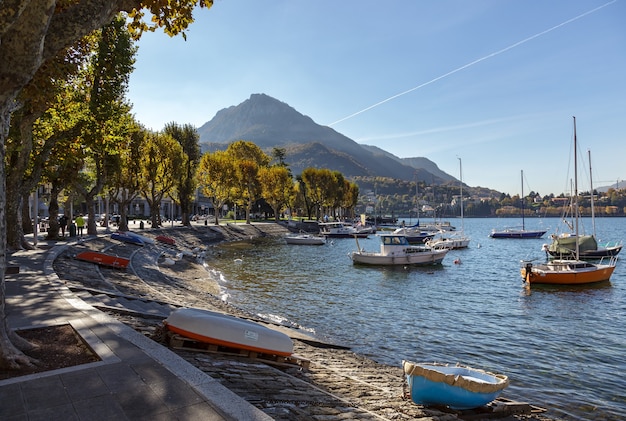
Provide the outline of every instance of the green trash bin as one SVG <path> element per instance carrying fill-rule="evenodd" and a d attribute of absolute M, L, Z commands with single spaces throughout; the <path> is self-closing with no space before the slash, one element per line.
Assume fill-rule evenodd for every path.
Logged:
<path fill-rule="evenodd" d="M 74 237 L 76 236 L 77 228 L 75 223 L 71 223 L 69 226 L 69 235 L 70 237 Z"/>

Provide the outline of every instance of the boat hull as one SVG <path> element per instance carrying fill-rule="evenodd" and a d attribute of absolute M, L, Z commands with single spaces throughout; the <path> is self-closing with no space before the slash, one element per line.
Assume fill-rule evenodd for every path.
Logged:
<path fill-rule="evenodd" d="M 216 312 L 199 309 L 186 308 L 174 311 L 164 322 L 168 330 L 188 338 L 205 343 L 273 355 L 288 356 L 293 353 L 293 342 L 286 334 L 273 330 L 254 322 Z"/>
<path fill-rule="evenodd" d="M 491 238 L 507 238 L 524 239 L 541 238 L 548 231 L 544 230 L 537 231 L 515 230 L 503 230 L 501 231 L 493 231 L 490 235 Z"/>
<path fill-rule="evenodd" d="M 123 242 L 142 246 L 144 245 L 144 241 L 138 236 L 125 232 L 119 232 L 115 233 L 112 233 L 111 236 L 112 239 Z"/>
<path fill-rule="evenodd" d="M 524 280 L 530 284 L 576 285 L 581 285 L 601 282 L 609 280 L 615 268 L 615 260 L 611 260 L 610 264 L 593 264 L 588 262 L 577 260 L 554 260 L 548 263 L 537 265 L 533 265 L 527 261 L 521 268 L 521 275 Z"/>
<path fill-rule="evenodd" d="M 354 264 L 384 266 L 397 266 L 414 265 L 419 266 L 434 265 L 441 264 L 448 251 L 446 248 L 441 250 L 433 250 L 413 253 L 400 255 L 382 255 L 378 253 L 358 252 L 352 252 L 350 256 Z"/>
<path fill-rule="evenodd" d="M 106 254 L 104 253 L 92 251 L 83 251 L 85 252 L 78 253 L 75 257 L 76 259 L 93 263 L 104 266 L 122 269 L 124 269 L 130 264 L 130 259 L 120 257 Z"/>
<path fill-rule="evenodd" d="M 290 235 L 285 237 L 285 241 L 287 244 L 298 245 L 324 245 L 326 242 L 324 237 L 315 236 L 311 235 L 294 235 L 292 236 Z"/>
<path fill-rule="evenodd" d="M 460 410 L 477 408 L 483 406 L 496 399 L 509 384 L 508 377 L 501 374 L 495 374 L 465 366 L 433 363 L 413 363 L 403 360 L 403 368 L 409 388 L 411 398 L 414 403 L 421 405 L 441 405 Z"/>
<path fill-rule="evenodd" d="M 470 240 L 466 238 L 448 238 L 444 239 L 433 239 L 427 242 L 426 244 L 431 247 L 435 249 L 459 249 L 468 248 Z"/>
<path fill-rule="evenodd" d="M 157 241 L 166 244 L 171 245 L 175 245 L 175 241 L 173 238 L 162 235 L 159 235 L 155 237 Z"/>

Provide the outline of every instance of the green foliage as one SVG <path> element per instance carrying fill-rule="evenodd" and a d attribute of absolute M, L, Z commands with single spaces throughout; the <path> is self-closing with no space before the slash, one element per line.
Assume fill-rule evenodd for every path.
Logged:
<path fill-rule="evenodd" d="M 164 131 L 180 144 L 186 159 L 181 172 L 181 176 L 176 183 L 175 189 L 170 195 L 179 203 L 182 213 L 182 222 L 185 226 L 190 224 L 190 212 L 192 203 L 197 185 L 195 176 L 201 156 L 199 141 L 199 135 L 195 127 L 188 124 L 181 126 L 173 122 L 165 126 Z"/>

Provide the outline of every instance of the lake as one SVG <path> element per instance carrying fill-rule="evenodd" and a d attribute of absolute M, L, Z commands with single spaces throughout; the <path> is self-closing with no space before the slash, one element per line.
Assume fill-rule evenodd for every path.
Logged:
<path fill-rule="evenodd" d="M 264 239 L 218 246 L 207 260 L 213 277 L 220 283 L 227 301 L 259 316 L 306 329 L 323 339 L 350 346 L 353 351 L 385 364 L 400 366 L 402 360 L 459 363 L 509 375 L 511 383 L 502 396 L 549 408 L 548 416 L 564 419 L 614 420 L 626 418 L 626 336 L 624 329 L 626 318 L 626 265 L 619 261 L 610 282 L 581 287 L 525 286 L 520 275 L 520 259 L 546 260 L 540 246 L 550 242 L 549 235 L 565 226 L 556 218 L 526 220 L 526 229 L 547 228 L 548 232 L 543 239 L 492 239 L 487 236 L 492 229 L 518 224 L 516 219 L 467 219 L 463 221 L 465 232 L 471 239 L 470 248 L 450 251 L 441 266 L 408 269 L 354 266 L 347 254 L 357 248 L 354 239 L 336 239 L 323 246 L 288 246 L 282 241 Z M 597 218 L 598 239 L 606 241 L 622 240 L 626 231 L 626 218 Z M 359 240 L 360 247 L 370 251 L 379 250 L 379 239 L 375 236 Z M 591 231 L 591 221 L 585 218 L 582 225 Z M 452 224 L 461 227 L 461 219 L 451 219 Z"/>

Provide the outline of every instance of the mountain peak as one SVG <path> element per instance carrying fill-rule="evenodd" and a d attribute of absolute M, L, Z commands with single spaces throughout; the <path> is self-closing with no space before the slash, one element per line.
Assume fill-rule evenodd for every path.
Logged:
<path fill-rule="evenodd" d="M 276 147 L 286 148 L 286 159 L 295 175 L 307 167 L 322 167 L 340 171 L 346 176 L 379 176 L 413 181 L 416 169 L 390 154 L 376 153 L 364 146 L 359 144 L 329 127 L 316 124 L 311 118 L 300 113 L 287 104 L 263 93 L 256 93 L 240 104 L 220 110 L 213 118 L 198 129 L 201 144 L 210 145 L 210 149 L 215 149 L 218 144 L 226 145 L 237 140 L 251 141 L 267 152 Z M 433 181 L 443 182 L 439 174 L 428 178 Z M 325 148 L 323 154 L 320 145 Z M 318 146 L 310 147 L 311 143 Z"/>

